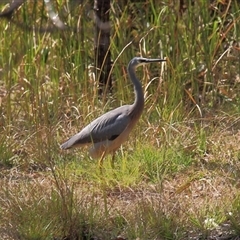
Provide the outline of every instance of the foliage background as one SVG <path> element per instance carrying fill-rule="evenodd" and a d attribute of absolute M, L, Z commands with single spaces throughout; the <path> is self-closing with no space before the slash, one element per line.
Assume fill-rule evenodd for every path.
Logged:
<path fill-rule="evenodd" d="M 91 5 L 85 0 L 78 6 L 72 1 L 57 1 L 55 7 L 61 17 L 72 29 L 77 27 L 78 31 L 61 31 L 41 32 L 28 29 L 24 26 L 45 27 L 51 25 L 42 1 L 30 1 L 22 5 L 14 15 L 12 21 L 1 20 L 0 43 L 0 165 L 1 169 L 0 212 L 0 233 L 8 239 L 120 239 L 159 239 L 174 239 L 209 238 L 223 235 L 235 237 L 239 234 L 239 167 L 240 59 L 239 1 L 196 1 L 192 3 L 187 0 L 183 6 L 179 1 L 150 1 L 120 3 L 114 0 L 111 5 L 111 48 L 113 63 L 114 90 L 104 101 L 97 96 L 97 84 L 94 74 L 93 23 L 90 17 Z M 126 66 L 133 56 L 164 57 L 168 59 L 166 64 L 153 64 L 137 71 L 145 91 L 146 104 L 144 114 L 129 140 L 118 152 L 115 169 L 111 169 L 109 158 L 104 162 L 104 175 L 100 174 L 96 163 L 89 158 L 86 149 L 63 152 L 59 151 L 59 144 L 78 131 L 86 124 L 101 114 L 113 108 L 133 101 L 133 90 L 127 75 Z M 7 6 L 1 3 L 2 10 Z"/>

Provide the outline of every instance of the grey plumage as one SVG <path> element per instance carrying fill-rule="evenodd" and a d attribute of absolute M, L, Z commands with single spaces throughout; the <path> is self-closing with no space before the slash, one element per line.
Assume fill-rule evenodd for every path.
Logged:
<path fill-rule="evenodd" d="M 105 155 L 110 153 L 114 154 L 116 150 L 120 147 L 122 143 L 126 141 L 131 130 L 135 126 L 141 115 L 144 107 L 144 97 L 142 88 L 141 84 L 137 78 L 135 72 L 136 67 L 147 63 L 156 62 L 161 62 L 166 60 L 160 59 L 150 59 L 135 57 L 129 62 L 128 67 L 128 73 L 131 80 L 134 86 L 135 96 L 135 102 L 131 105 L 125 105 L 112 110 L 104 114 L 93 121 L 78 133 L 72 137 L 67 141 L 61 145 L 61 149 L 68 149 L 74 147 L 88 145 L 92 145 L 89 151 L 91 157 L 96 158 L 100 158 L 101 156 L 100 163 L 101 163 Z"/>
<path fill-rule="evenodd" d="M 128 125 L 130 123 L 131 119 L 128 113 L 129 105 L 126 105 L 110 111 L 104 114 L 96 119 L 84 128 L 78 133 L 69 139 L 68 141 L 61 145 L 61 149 L 67 149 L 83 145 L 99 143 L 107 140 L 112 141 L 118 137 L 124 130 Z"/>

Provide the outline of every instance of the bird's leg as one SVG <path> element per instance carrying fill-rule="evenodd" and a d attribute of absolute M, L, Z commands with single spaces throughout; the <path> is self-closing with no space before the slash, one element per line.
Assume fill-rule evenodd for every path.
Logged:
<path fill-rule="evenodd" d="M 113 170 L 114 168 L 114 162 L 115 156 L 115 152 L 113 152 L 111 162 L 111 166 Z"/>
<path fill-rule="evenodd" d="M 106 151 L 104 151 L 101 156 L 100 160 L 99 161 L 99 165 L 100 173 L 102 173 L 103 160 L 105 156 Z"/>

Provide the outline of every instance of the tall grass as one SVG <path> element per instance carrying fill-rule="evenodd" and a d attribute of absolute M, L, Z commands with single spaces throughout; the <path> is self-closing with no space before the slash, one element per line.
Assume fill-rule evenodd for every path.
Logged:
<path fill-rule="evenodd" d="M 215 228 L 226 222 L 235 233 L 239 232 L 238 220 L 239 214 L 238 197 L 239 161 L 239 74 L 240 70 L 239 51 L 239 22 L 240 14 L 238 1 L 232 1 L 225 4 L 215 1 L 211 5 L 206 1 L 187 2 L 184 11 L 180 10 L 180 5 L 167 1 L 151 1 L 124 4 L 113 1 L 111 7 L 111 53 L 114 64 L 113 69 L 114 89 L 105 102 L 97 96 L 97 85 L 94 74 L 93 33 L 93 23 L 87 14 L 90 8 L 86 0 L 78 8 L 67 1 L 58 1 L 57 11 L 70 27 L 79 26 L 79 32 L 72 31 L 45 33 L 24 30 L 7 21 L 1 20 L 0 29 L 0 114 L 0 165 L 1 169 L 0 212 L 0 235 L 4 234 L 9 239 L 116 239 L 118 235 L 125 239 L 184 239 L 201 235 L 207 238 Z M 142 56 L 151 58 L 167 57 L 167 64 L 153 64 L 138 70 L 137 74 L 141 80 L 145 93 L 145 109 L 142 117 L 127 143 L 117 152 L 114 170 L 111 166 L 110 157 L 105 159 L 102 175 L 97 167 L 96 162 L 90 159 L 85 148 L 62 153 L 58 145 L 102 113 L 117 106 L 134 102 L 132 86 L 127 75 L 126 66 L 133 56 Z M 22 25 L 45 27 L 49 24 L 42 1 L 23 4 L 13 16 Z"/>

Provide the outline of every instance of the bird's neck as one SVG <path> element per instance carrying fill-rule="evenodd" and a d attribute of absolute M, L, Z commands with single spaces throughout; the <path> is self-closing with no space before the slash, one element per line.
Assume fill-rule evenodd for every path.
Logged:
<path fill-rule="evenodd" d="M 135 98 L 135 100 L 132 106 L 133 111 L 132 114 L 133 114 L 137 117 L 141 117 L 140 116 L 143 110 L 144 106 L 144 96 L 142 88 L 142 86 L 136 75 L 135 70 L 136 69 L 129 69 L 128 67 L 128 73 L 131 80 L 134 86 Z"/>

